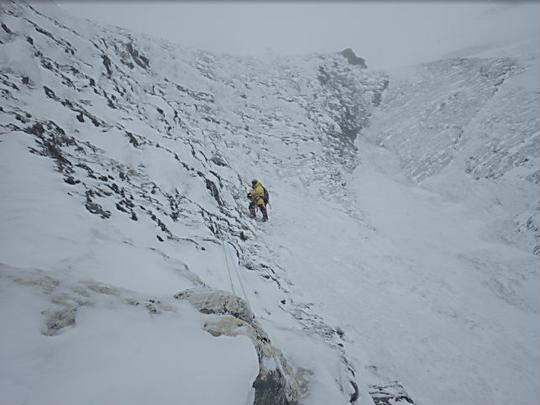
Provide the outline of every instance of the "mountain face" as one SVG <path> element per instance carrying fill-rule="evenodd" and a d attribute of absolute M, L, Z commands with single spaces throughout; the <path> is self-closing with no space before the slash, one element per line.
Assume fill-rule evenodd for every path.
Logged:
<path fill-rule="evenodd" d="M 0 352 L 0 403 L 55 404 L 59 403 L 302 404 L 386 404 L 399 402 L 425 404 L 534 403 L 540 386 L 539 309 L 540 199 L 538 193 L 540 144 L 538 53 L 527 44 L 445 59 L 393 72 L 370 71 L 353 52 L 297 57 L 241 58 L 188 49 L 116 28 L 68 18 L 53 5 L 10 2 L 1 4 L 0 59 L 0 166 L 1 170 L 0 295 L 3 330 Z M 269 223 L 248 218 L 246 195 L 253 177 L 270 190 Z"/>

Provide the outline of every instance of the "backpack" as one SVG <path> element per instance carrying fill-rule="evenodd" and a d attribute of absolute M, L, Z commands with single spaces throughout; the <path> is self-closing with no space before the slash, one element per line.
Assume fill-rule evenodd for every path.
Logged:
<path fill-rule="evenodd" d="M 269 203 L 269 194 L 266 188 L 262 188 L 264 189 L 264 194 L 263 199 L 265 203 L 265 205 L 268 205 Z"/>

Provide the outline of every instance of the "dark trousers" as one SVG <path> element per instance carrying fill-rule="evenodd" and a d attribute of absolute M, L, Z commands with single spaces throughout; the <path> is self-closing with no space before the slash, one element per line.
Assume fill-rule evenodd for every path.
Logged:
<path fill-rule="evenodd" d="M 261 212 L 263 217 L 263 221 L 268 221 L 268 215 L 267 210 L 265 206 L 258 205 L 253 201 L 249 204 L 250 215 L 252 218 L 256 218 L 256 210 L 257 206 L 259 208 Z"/>

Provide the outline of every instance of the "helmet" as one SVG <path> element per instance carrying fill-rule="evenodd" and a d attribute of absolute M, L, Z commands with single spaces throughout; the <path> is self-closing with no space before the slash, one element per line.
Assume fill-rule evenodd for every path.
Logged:
<path fill-rule="evenodd" d="M 254 179 L 251 181 L 252 186 L 254 187 L 258 182 L 258 180 Z"/>

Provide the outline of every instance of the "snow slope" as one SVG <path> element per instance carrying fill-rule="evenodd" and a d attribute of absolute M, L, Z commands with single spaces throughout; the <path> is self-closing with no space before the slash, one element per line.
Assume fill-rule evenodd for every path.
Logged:
<path fill-rule="evenodd" d="M 3 330 L 0 357 L 0 403 L 153 403 L 218 404 L 271 403 L 256 382 L 268 370 L 277 370 L 282 403 L 329 404 L 349 403 L 380 404 L 401 400 L 422 404 L 537 403 L 540 387 L 538 219 L 539 138 L 538 47 L 530 42 L 464 54 L 395 72 L 373 72 L 351 64 L 339 54 L 263 59 L 233 57 L 186 49 L 122 30 L 64 16 L 54 5 L 9 3 L 1 6 L 0 215 L 0 295 Z M 228 291 L 244 300 L 258 323 L 229 311 L 199 310 L 174 296 L 191 288 Z M 254 176 L 271 191 L 270 223 L 248 220 L 245 195 Z M 233 328 L 227 314 L 237 318 Z"/>

